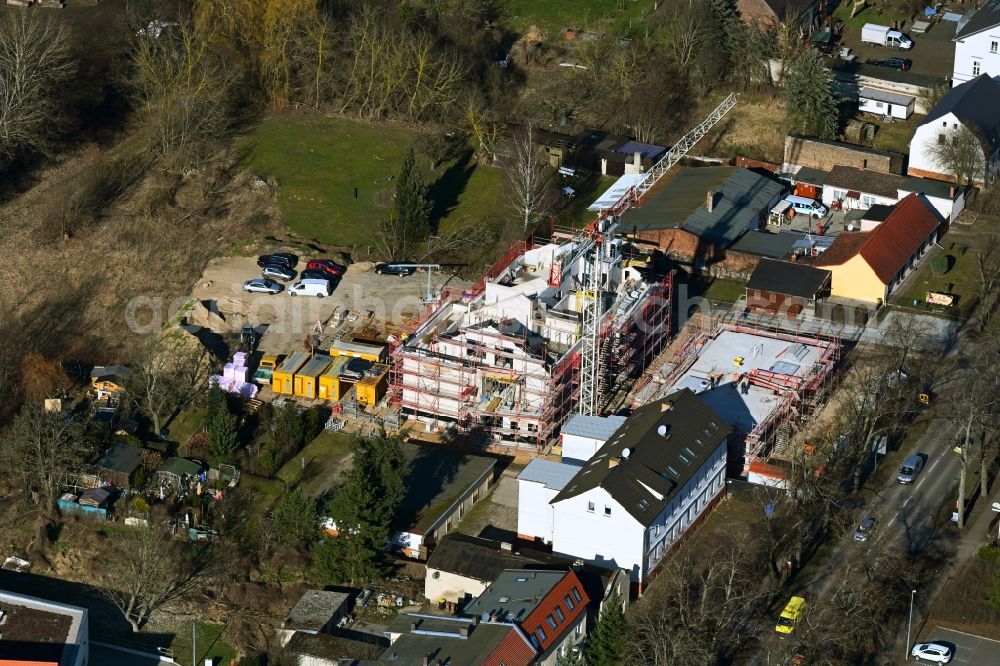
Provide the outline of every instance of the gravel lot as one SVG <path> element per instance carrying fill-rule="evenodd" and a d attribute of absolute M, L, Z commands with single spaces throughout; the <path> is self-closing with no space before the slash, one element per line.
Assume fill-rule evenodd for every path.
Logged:
<path fill-rule="evenodd" d="M 274 295 L 242 292 L 243 281 L 261 276 L 255 257 L 228 257 L 211 261 L 191 292 L 192 296 L 220 313 L 225 320 L 212 322 L 212 330 L 223 335 L 238 333 L 244 323 L 251 323 L 263 334 L 258 348 L 265 353 L 283 353 L 302 348 L 306 337 L 313 332 L 317 322 L 334 323 L 345 317 L 350 320 L 357 314 L 360 322 L 373 312 L 375 321 L 399 326 L 408 322 L 421 308 L 421 300 L 427 292 L 427 273 L 422 271 L 410 276 L 402 277 L 375 274 L 370 263 L 354 264 L 350 266 L 331 296 L 323 298 L 307 297 L 290 297 L 284 292 Z M 436 292 L 445 287 L 463 289 L 472 286 L 470 282 L 457 278 L 453 274 L 434 271 L 431 277 L 432 290 Z M 296 270 L 304 269 L 304 261 L 300 260 Z"/>

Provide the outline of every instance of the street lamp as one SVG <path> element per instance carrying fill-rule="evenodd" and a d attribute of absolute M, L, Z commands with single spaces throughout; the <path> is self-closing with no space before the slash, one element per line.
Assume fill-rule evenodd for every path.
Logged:
<path fill-rule="evenodd" d="M 911 630 L 912 626 L 913 604 L 916 591 L 914 588 L 911 592 L 911 596 L 909 614 L 907 637 L 906 645 L 904 647 L 904 660 L 908 661 L 910 654 Z"/>

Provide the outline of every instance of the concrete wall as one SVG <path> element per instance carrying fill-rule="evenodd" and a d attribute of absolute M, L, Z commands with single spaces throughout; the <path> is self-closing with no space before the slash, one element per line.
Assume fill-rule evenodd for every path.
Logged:
<path fill-rule="evenodd" d="M 681 263 L 689 265 L 699 272 L 713 276 L 731 279 L 748 279 L 759 263 L 760 257 L 721 248 L 710 243 L 704 242 L 689 232 L 680 229 L 642 230 L 636 235 L 642 240 L 656 244 L 661 251 L 670 258 Z"/>
<path fill-rule="evenodd" d="M 810 306 L 810 301 L 800 297 L 752 289 L 747 289 L 747 307 L 751 312 L 755 312 L 780 315 L 789 318 L 794 318 Z"/>
<path fill-rule="evenodd" d="M 899 154 L 885 154 L 860 146 L 832 141 L 821 141 L 788 135 L 785 140 L 784 157 L 785 164 L 796 165 L 828 171 L 839 165 L 850 166 L 899 175 L 903 174 L 904 156 Z"/>
<path fill-rule="evenodd" d="M 979 74 L 988 74 L 993 77 L 1000 76 L 1000 26 L 985 31 L 955 42 L 955 56 L 953 68 L 953 85 L 958 85 L 972 79 Z M 978 74 L 974 71 L 974 63 L 978 63 Z M 997 49 L 993 49 L 993 44 L 997 44 Z"/>
<path fill-rule="evenodd" d="M 549 502 L 559 493 L 539 482 L 518 479 L 518 516 L 517 529 L 518 537 L 527 540 L 539 540 L 545 543 L 553 543 L 553 521 L 554 511 L 553 507 Z"/>

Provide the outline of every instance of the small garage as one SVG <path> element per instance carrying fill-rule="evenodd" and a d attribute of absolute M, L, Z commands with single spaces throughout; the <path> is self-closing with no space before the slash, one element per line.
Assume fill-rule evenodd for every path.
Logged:
<path fill-rule="evenodd" d="M 763 258 L 760 262 L 748 281 L 746 290 L 748 311 L 759 314 L 773 315 L 795 318 L 808 308 L 814 308 L 816 301 L 829 295 L 831 286 L 831 275 L 830 271 L 804 264 Z"/>
<path fill-rule="evenodd" d="M 884 117 L 888 116 L 895 119 L 907 120 L 913 112 L 915 107 L 916 97 L 869 87 L 863 87 L 859 93 L 859 111 Z"/>

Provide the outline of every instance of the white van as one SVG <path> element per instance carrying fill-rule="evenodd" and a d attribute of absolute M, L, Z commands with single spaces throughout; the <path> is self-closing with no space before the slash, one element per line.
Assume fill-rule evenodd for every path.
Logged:
<path fill-rule="evenodd" d="M 789 195 L 785 199 L 797 215 L 807 215 L 817 218 L 824 218 L 828 212 L 826 207 L 822 204 L 810 198 Z"/>
<path fill-rule="evenodd" d="M 306 296 L 315 296 L 321 298 L 331 294 L 332 290 L 330 281 L 325 279 L 303 279 L 289 286 L 286 292 L 291 296 L 303 295 Z"/>

